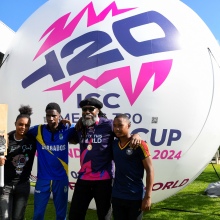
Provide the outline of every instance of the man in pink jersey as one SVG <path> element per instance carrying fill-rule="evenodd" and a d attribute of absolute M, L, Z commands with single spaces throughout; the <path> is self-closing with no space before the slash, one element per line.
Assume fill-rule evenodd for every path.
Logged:
<path fill-rule="evenodd" d="M 79 171 L 78 179 L 76 183 L 69 213 L 69 220 L 85 220 L 86 212 L 91 201 L 94 198 L 96 204 L 98 219 L 101 220 L 107 220 L 111 219 L 111 202 L 112 184 L 112 180 L 114 173 L 114 169 L 112 149 L 112 143 L 114 139 L 113 126 L 113 121 L 106 118 L 105 114 L 101 110 L 103 104 L 98 100 L 94 98 L 90 98 L 81 101 L 79 105 L 82 109 L 82 117 L 76 128 L 77 131 L 73 138 L 74 142 L 80 144 L 80 161 L 81 167 Z M 141 142 L 139 135 L 133 135 L 133 142 Z"/>

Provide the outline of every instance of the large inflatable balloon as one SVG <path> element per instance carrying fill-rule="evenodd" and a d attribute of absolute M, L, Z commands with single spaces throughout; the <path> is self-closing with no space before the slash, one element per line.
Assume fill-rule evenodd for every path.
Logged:
<path fill-rule="evenodd" d="M 38 9 L 19 29 L 5 56 L 9 55 L 5 62 L 0 70 L 0 84 L 1 94 L 0 103 L 9 103 L 9 130 L 14 128 L 14 120 L 18 112 L 19 104 L 28 104 L 33 107 L 34 113 L 32 120 L 32 125 L 44 123 L 45 107 L 51 100 L 59 103 L 62 108 L 62 116 L 76 123 L 81 115 L 81 109 L 77 106 L 81 100 L 87 97 L 96 97 L 104 103 L 103 112 L 107 113 L 108 118 L 112 118 L 119 113 L 124 113 L 128 114 L 132 123 L 132 133 L 139 133 L 149 144 L 155 170 L 155 182 L 153 188 L 153 202 L 155 203 L 173 195 L 195 179 L 203 170 L 216 152 L 220 142 L 220 71 L 219 67 L 220 55 L 219 45 L 208 28 L 198 15 L 180 1 L 174 0 L 83 0 L 51 0 Z M 69 145 L 69 170 L 70 182 L 69 199 L 71 198 L 79 169 L 79 149 L 77 145 Z M 36 166 L 33 172 L 36 176 Z"/>

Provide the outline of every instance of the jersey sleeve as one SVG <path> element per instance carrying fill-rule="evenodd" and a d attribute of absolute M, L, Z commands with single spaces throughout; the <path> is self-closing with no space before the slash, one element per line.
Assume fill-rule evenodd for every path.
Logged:
<path fill-rule="evenodd" d="M 38 133 L 38 125 L 31 127 L 28 132 L 27 134 L 29 135 L 33 135 L 31 136 L 36 137 Z"/>
<path fill-rule="evenodd" d="M 141 157 L 142 160 L 150 156 L 150 153 L 148 145 L 145 141 L 142 140 L 140 145 L 138 149 L 140 149 Z"/>

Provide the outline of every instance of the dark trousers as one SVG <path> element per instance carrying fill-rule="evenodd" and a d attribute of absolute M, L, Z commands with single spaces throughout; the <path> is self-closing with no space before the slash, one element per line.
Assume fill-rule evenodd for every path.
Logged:
<path fill-rule="evenodd" d="M 30 191 L 30 184 L 29 182 L 25 182 L 12 186 L 6 185 L 4 191 L 4 192 L 0 197 L 0 219 L 3 220 L 23 220 L 24 218 L 25 211 L 27 204 Z"/>
<path fill-rule="evenodd" d="M 110 220 L 111 218 L 111 200 L 112 184 L 112 180 L 100 180 L 96 181 L 82 180 L 78 179 L 75 185 L 75 187 L 69 212 L 69 220 L 84 220 L 86 215 L 87 210 L 92 199 L 94 198 L 96 205 L 97 211 L 97 215 L 99 220 Z"/>
<path fill-rule="evenodd" d="M 113 214 L 114 220 L 141 220 L 143 215 L 143 212 L 139 209 L 141 209 L 142 200 L 126 200 L 112 197 L 112 202 Z"/>

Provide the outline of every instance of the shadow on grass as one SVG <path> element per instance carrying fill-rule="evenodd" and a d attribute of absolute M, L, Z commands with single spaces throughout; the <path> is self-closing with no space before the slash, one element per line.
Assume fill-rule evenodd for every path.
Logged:
<path fill-rule="evenodd" d="M 153 204 L 151 212 L 144 214 L 144 219 L 151 219 L 164 220 L 168 219 L 183 220 L 207 220 L 220 219 L 220 198 L 212 198 L 207 196 L 204 192 L 210 183 L 220 181 L 219 179 L 220 165 L 215 165 L 209 164 L 205 170 L 198 178 L 185 188 L 173 196 L 167 199 L 155 204 Z"/>

